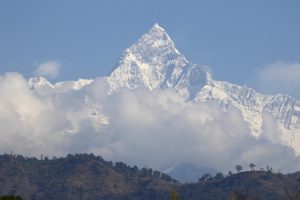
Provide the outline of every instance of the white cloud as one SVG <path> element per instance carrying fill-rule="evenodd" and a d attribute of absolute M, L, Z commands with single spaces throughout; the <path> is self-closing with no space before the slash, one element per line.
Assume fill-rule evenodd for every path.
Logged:
<path fill-rule="evenodd" d="M 102 78 L 96 79 L 93 83 L 78 91 L 72 90 L 57 94 L 41 95 L 30 89 L 26 81 L 20 74 L 10 73 L 0 76 L 0 147 L 2 152 L 11 150 L 16 153 L 38 156 L 42 154 L 50 156 L 55 155 L 64 155 L 69 153 L 90 152 L 104 156 L 104 158 L 116 161 L 120 160 L 134 165 L 145 166 L 162 169 L 173 164 L 183 162 L 212 167 L 218 170 L 225 170 L 232 169 L 235 164 L 242 164 L 245 168 L 251 161 L 259 167 L 268 165 L 285 170 L 294 170 L 300 167 L 299 158 L 295 156 L 292 149 L 275 143 L 277 138 L 270 139 L 267 132 L 263 138 L 254 138 L 250 133 L 248 126 L 244 121 L 240 112 L 233 108 L 224 113 L 217 102 L 196 103 L 188 102 L 172 90 L 155 90 L 151 92 L 145 89 L 138 89 L 134 90 L 122 89 L 108 96 L 108 89 L 106 81 Z M 265 131 L 272 130 L 272 119 L 267 118 L 265 127 Z"/>
<path fill-rule="evenodd" d="M 58 77 L 58 76 L 60 72 L 61 66 L 58 62 L 54 61 L 49 61 L 47 62 L 42 64 L 36 69 L 35 74 L 40 76 L 44 76 L 50 78 L 54 78 Z"/>
<path fill-rule="evenodd" d="M 47 98 L 41 98 L 32 93 L 25 79 L 20 74 L 14 73 L 8 73 L 3 76 L 0 76 L 0 128 L 1 139 L 0 146 L 2 151 L 7 149 L 26 154 L 27 155 L 34 155 L 38 156 L 42 153 L 56 153 L 62 152 L 62 146 L 64 139 L 61 133 L 67 125 L 67 121 L 64 116 L 64 113 L 57 109 L 51 100 Z M 61 146 L 58 148 L 54 147 L 56 146 Z"/>
<path fill-rule="evenodd" d="M 287 93 L 295 97 L 300 98 L 300 92 L 299 88 L 300 84 L 300 64 L 298 63 L 297 63 L 276 62 L 261 69 L 258 73 L 258 83 L 257 81 L 258 86 L 262 91 L 271 93 L 275 94 L 276 93 Z"/>

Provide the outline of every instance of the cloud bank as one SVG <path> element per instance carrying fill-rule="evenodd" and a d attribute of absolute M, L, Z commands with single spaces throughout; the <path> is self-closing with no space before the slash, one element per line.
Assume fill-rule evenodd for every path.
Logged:
<path fill-rule="evenodd" d="M 299 158 L 295 156 L 293 150 L 277 143 L 276 134 L 269 134 L 267 130 L 274 131 L 272 119 L 267 114 L 264 126 L 266 132 L 260 138 L 256 138 L 251 135 L 248 126 L 244 121 L 241 114 L 238 110 L 231 108 L 225 113 L 217 102 L 196 103 L 188 102 L 172 90 L 159 90 L 149 91 L 142 88 L 134 90 L 121 89 L 110 95 L 108 86 L 104 78 L 98 78 L 91 84 L 78 91 L 74 90 L 65 91 L 60 93 L 44 95 L 30 89 L 27 82 L 22 75 L 15 73 L 8 73 L 0 77 L 0 137 L 1 152 L 10 151 L 27 155 L 39 156 L 42 154 L 48 156 L 59 156 L 71 153 L 91 152 L 102 156 L 106 159 L 125 162 L 142 167 L 147 166 L 159 169 L 164 169 L 172 165 L 184 162 L 211 167 L 221 171 L 232 170 L 235 164 L 241 164 L 246 168 L 252 161 L 259 167 L 269 165 L 276 169 L 280 168 L 285 171 L 298 169 L 300 165 Z"/>
<path fill-rule="evenodd" d="M 39 76 L 44 76 L 50 78 L 57 78 L 59 75 L 61 66 L 58 62 L 54 61 L 49 61 L 47 62 L 42 64 L 38 67 L 34 73 Z"/>

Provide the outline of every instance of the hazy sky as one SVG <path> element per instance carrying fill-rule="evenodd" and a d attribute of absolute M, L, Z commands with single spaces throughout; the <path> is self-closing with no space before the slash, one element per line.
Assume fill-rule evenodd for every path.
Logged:
<path fill-rule="evenodd" d="M 296 65 L 296 73 L 300 72 L 300 36 L 300 1 L 294 0 L 279 1 L 275 0 L 229 1 L 190 1 L 163 1 L 159 0 L 145 1 L 138 0 L 134 1 L 92 1 L 62 0 L 44 1 L 30 0 L 32 1 L 1 0 L 0 5 L 0 74 L 9 71 L 17 71 L 28 77 L 37 74 L 37 68 L 44 63 L 51 62 L 59 66 L 59 72 L 52 76 L 52 81 L 82 78 L 92 78 L 109 74 L 117 62 L 124 49 L 128 47 L 134 42 L 156 22 L 166 29 L 180 51 L 192 62 L 203 65 L 210 65 L 215 79 L 253 86 L 262 89 L 255 84 L 257 78 L 264 80 L 263 76 L 267 68 L 280 61 L 284 69 L 285 65 Z M 300 74 L 297 75 L 295 85 L 299 84 Z M 272 82 L 264 85 L 273 85 Z M 278 93 L 282 90 L 273 90 Z M 287 77 L 278 77 L 282 79 Z"/>

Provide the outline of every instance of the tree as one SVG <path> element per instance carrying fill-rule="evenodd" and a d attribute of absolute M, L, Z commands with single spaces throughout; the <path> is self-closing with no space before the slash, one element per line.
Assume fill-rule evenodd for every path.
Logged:
<path fill-rule="evenodd" d="M 229 200 L 247 200 L 248 199 L 247 196 L 238 192 L 232 192 L 230 195 Z"/>
<path fill-rule="evenodd" d="M 0 197 L 0 200 L 21 200 L 23 199 L 19 196 L 7 195 L 9 196 L 4 196 Z"/>
<path fill-rule="evenodd" d="M 272 173 L 273 172 L 273 168 L 269 166 L 266 166 L 267 170 L 267 172 Z"/>
<path fill-rule="evenodd" d="M 252 163 L 249 165 L 249 166 L 251 170 L 255 171 L 255 169 L 256 165 Z"/>
<path fill-rule="evenodd" d="M 228 174 L 228 176 L 231 176 L 233 174 L 232 171 L 229 171 Z"/>
<path fill-rule="evenodd" d="M 180 200 L 179 195 L 176 191 L 172 191 L 170 195 L 170 200 Z"/>
<path fill-rule="evenodd" d="M 233 191 L 230 195 L 229 200 L 237 200 L 238 198 L 237 194 L 234 192 Z"/>
<path fill-rule="evenodd" d="M 203 175 L 199 180 L 199 182 L 206 181 L 212 178 L 212 175 L 209 173 L 207 173 Z"/>
<path fill-rule="evenodd" d="M 277 173 L 280 174 L 281 174 L 281 169 L 278 169 Z"/>
<path fill-rule="evenodd" d="M 241 165 L 236 165 L 235 168 L 238 173 L 243 169 Z"/>
<path fill-rule="evenodd" d="M 217 180 L 221 180 L 224 179 L 224 175 L 220 172 L 218 172 L 215 176 L 214 178 Z"/>

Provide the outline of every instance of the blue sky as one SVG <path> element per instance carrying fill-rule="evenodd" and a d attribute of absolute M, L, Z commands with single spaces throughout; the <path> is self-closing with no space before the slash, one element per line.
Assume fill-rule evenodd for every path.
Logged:
<path fill-rule="evenodd" d="M 2 0 L 0 6 L 0 74 L 9 71 L 16 71 L 21 73 L 26 77 L 30 77 L 40 64 L 50 61 L 58 62 L 61 67 L 60 73 L 53 81 L 82 78 L 92 78 L 109 74 L 117 62 L 123 50 L 132 44 L 156 22 L 166 29 L 180 51 L 192 62 L 203 65 L 209 65 L 212 69 L 214 78 L 244 85 L 245 84 L 255 87 L 257 73 L 266 67 L 278 62 L 296 64 L 300 62 L 300 1 L 292 0 L 281 1 L 277 0 L 229 1 L 216 1 L 212 0 L 202 1 L 163 1 L 159 0 L 147 1 L 113 1 L 94 1 L 62 0 L 44 1 L 32 0 L 28 1 Z"/>

